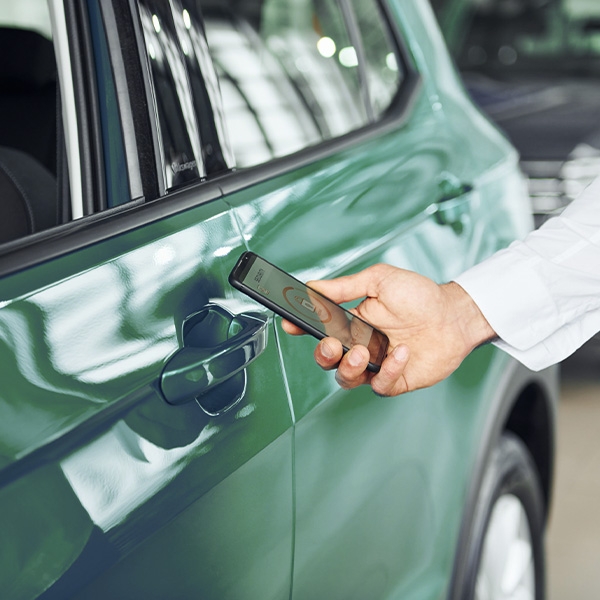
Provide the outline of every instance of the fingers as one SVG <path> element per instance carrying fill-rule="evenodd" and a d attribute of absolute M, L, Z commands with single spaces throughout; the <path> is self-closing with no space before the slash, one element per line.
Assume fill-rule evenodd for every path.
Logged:
<path fill-rule="evenodd" d="M 307 332 L 296 325 L 285 319 L 282 319 L 282 327 L 285 332 L 291 335 L 303 335 Z"/>
<path fill-rule="evenodd" d="M 367 370 L 369 355 L 367 348 L 359 345 L 352 347 L 344 356 L 341 342 L 335 338 L 329 337 L 321 340 L 315 349 L 314 355 L 316 361 L 320 367 L 326 370 L 336 369 L 336 380 L 342 389 L 351 389 L 369 382 L 374 392 L 381 396 L 395 396 L 411 390 L 405 376 L 405 372 L 409 359 L 409 351 L 406 345 L 398 345 L 384 360 L 378 373 L 374 375 Z"/>
<path fill-rule="evenodd" d="M 335 338 L 328 337 L 321 340 L 315 349 L 314 355 L 316 361 L 323 369 L 328 370 L 337 369 L 336 374 L 336 380 L 340 386 L 345 389 L 350 389 L 368 382 L 371 374 L 366 370 L 369 359 L 369 353 L 366 347 L 360 346 L 354 346 L 344 356 L 342 343 Z"/>
<path fill-rule="evenodd" d="M 369 353 L 366 347 L 358 345 L 351 348 L 343 357 L 338 366 L 336 373 L 336 380 L 342 389 L 350 389 L 364 384 L 368 382 L 372 374 L 366 370 L 369 362 Z"/>
<path fill-rule="evenodd" d="M 405 376 L 405 372 L 409 359 L 409 350 L 407 346 L 399 345 L 385 358 L 378 373 L 371 379 L 371 386 L 374 392 L 381 396 L 394 396 L 409 391 L 409 386 Z"/>
<path fill-rule="evenodd" d="M 330 370 L 336 368 L 342 359 L 343 353 L 343 347 L 341 343 L 338 339 L 330 337 L 326 337 L 317 344 L 314 353 L 315 360 L 320 367 L 326 370 Z"/>

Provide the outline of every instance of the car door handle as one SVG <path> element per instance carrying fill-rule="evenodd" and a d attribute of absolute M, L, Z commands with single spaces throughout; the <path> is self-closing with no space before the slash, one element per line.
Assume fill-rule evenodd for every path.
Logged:
<path fill-rule="evenodd" d="M 470 184 L 463 183 L 456 177 L 446 172 L 439 180 L 438 187 L 440 194 L 439 198 L 435 204 L 434 218 L 438 224 L 452 227 L 456 233 L 461 233 L 464 228 L 465 222 L 468 218 L 473 188 Z"/>
<path fill-rule="evenodd" d="M 183 347 L 172 355 L 167 362 L 160 377 L 160 390 L 168 404 L 179 405 L 195 400 L 211 416 L 221 414 L 237 403 L 244 394 L 247 380 L 245 370 L 267 347 L 267 318 L 259 313 L 244 313 L 235 315 L 217 304 L 210 304 L 185 320 L 183 326 Z"/>

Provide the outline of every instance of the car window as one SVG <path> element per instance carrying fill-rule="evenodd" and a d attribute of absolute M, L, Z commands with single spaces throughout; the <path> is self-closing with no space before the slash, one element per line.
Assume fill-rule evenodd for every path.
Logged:
<path fill-rule="evenodd" d="M 400 85 L 403 76 L 401 63 L 398 62 L 397 53 L 394 48 L 394 42 L 382 12 L 375 7 L 372 2 L 366 2 L 362 0 L 352 0 L 358 26 L 362 35 L 362 42 L 365 59 L 365 68 L 368 80 L 369 98 L 375 117 L 383 115 L 390 105 Z"/>
<path fill-rule="evenodd" d="M 21 3 L 1 3 L 0 8 L 0 50 L 3 58 L 0 62 L 0 193 L 3 219 L 0 223 L 0 242 L 7 242 L 58 224 L 64 216 L 57 212 L 57 159 L 56 147 L 57 89 L 58 82 L 48 8 L 45 1 L 30 1 Z"/>
<path fill-rule="evenodd" d="M 36 31 L 48 39 L 52 38 L 51 24 L 49 12 L 46 0 L 21 0 L 18 2 L 3 2 L 0 6 L 0 26 L 26 29 L 30 29 Z"/>
<path fill-rule="evenodd" d="M 237 166 L 242 167 L 256 165 L 342 135 L 367 125 L 386 111 L 401 84 L 400 62 L 379 5 L 375 0 L 349 3 L 330 0 L 295 2 L 288 0 L 266 0 L 250 3 L 227 1 L 200 0 L 210 51 L 218 74 L 229 135 Z"/>
<path fill-rule="evenodd" d="M 3 59 L 0 63 L 0 194 L 3 218 L 0 224 L 0 243 L 13 241 L 130 200 L 120 128 L 114 121 L 116 98 L 103 31 L 84 8 L 80 8 L 87 41 L 68 39 L 74 28 L 67 28 L 63 5 L 59 2 L 49 3 L 45 0 L 23 0 L 23 2 L 0 2 L 0 49 Z M 80 100 L 84 97 L 89 106 L 76 106 L 77 93 Z M 75 77 L 74 61 L 78 62 L 79 77 Z M 98 69 L 95 73 L 87 70 L 92 63 Z M 86 175 L 81 164 L 90 165 Z M 93 182 L 86 190 L 84 181 Z M 82 119 L 86 124 L 86 130 L 81 125 Z"/>
<path fill-rule="evenodd" d="M 45 0 L 30 0 L 23 3 L 0 4 L 0 44 L 3 58 L 0 64 L 0 146 L 27 153 L 56 176 L 55 132 L 57 75 L 48 8 Z"/>

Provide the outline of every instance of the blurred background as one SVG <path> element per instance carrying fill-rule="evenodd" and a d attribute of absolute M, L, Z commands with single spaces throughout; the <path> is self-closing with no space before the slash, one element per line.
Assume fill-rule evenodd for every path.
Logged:
<path fill-rule="evenodd" d="M 600 0 L 432 0 L 451 52 L 473 99 L 505 132 L 521 154 L 523 171 L 528 175 L 533 207 L 539 225 L 544 216 L 560 210 L 600 172 Z"/>
<path fill-rule="evenodd" d="M 599 375 L 600 355 L 600 341 L 594 339 L 561 365 L 561 391 L 557 439 L 556 472 L 553 502 L 550 518 L 549 534 L 547 540 L 548 600 L 588 600 L 600 598 L 600 520 L 597 515 L 600 502 L 600 379 Z"/>
<path fill-rule="evenodd" d="M 520 152 L 522 169 L 527 177 L 537 227 L 551 215 L 560 213 L 569 202 L 600 173 L 600 0 L 432 0 L 442 31 L 469 93 L 475 102 L 505 133 Z M 561 366 L 562 379 L 557 442 L 556 476 L 547 547 L 548 600 L 587 600 L 600 597 L 600 520 L 597 514 L 600 503 L 600 336 L 591 341 Z"/>

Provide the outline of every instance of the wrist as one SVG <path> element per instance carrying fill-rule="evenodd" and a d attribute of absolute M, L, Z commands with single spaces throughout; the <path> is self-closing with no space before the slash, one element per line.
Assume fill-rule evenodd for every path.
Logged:
<path fill-rule="evenodd" d="M 452 281 L 441 286 L 443 289 L 448 301 L 449 309 L 456 326 L 460 331 L 464 341 L 465 349 L 467 354 L 477 347 L 498 337 L 496 333 L 487 320 L 475 302 L 467 292 L 457 283 Z"/>

